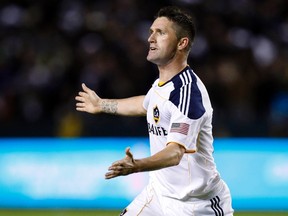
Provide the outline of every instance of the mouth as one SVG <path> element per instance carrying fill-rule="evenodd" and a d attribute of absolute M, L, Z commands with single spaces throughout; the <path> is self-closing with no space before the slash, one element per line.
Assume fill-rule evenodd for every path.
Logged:
<path fill-rule="evenodd" d="M 154 47 L 150 47 L 149 50 L 150 51 L 154 51 L 158 49 Z"/>

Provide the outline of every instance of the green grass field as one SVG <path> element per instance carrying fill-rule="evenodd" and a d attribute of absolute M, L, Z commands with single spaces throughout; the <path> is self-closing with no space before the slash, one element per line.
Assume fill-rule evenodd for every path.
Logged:
<path fill-rule="evenodd" d="M 1 211 L 0 209 L 0 215 L 3 216 L 119 216 L 119 211 L 105 211 L 85 210 L 21 210 L 6 210 L 2 209 Z M 288 216 L 288 212 L 235 212 L 234 216 Z"/>

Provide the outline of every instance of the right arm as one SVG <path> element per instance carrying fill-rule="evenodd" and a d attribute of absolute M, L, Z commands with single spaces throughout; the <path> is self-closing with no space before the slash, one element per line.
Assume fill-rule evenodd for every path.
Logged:
<path fill-rule="evenodd" d="M 76 110 L 79 111 L 86 112 L 94 114 L 101 113 L 105 113 L 118 115 L 133 116 L 141 116 L 146 115 L 146 111 L 143 106 L 144 96 L 145 95 L 131 97 L 123 99 L 103 99 L 98 96 L 94 91 L 89 88 L 83 83 L 82 86 L 83 91 L 80 91 L 78 95 L 75 98 L 77 102 L 76 105 Z"/>
<path fill-rule="evenodd" d="M 105 175 L 105 179 L 109 179 L 124 175 L 127 175 L 138 172 L 152 171 L 162 169 L 168 167 L 175 166 L 179 164 L 185 152 L 185 148 L 177 143 L 171 142 L 163 149 L 157 153 L 152 156 L 141 159 L 135 159 L 130 151 L 130 147 L 126 148 L 126 157 L 120 160 L 115 162 L 109 167 L 108 171 Z"/>

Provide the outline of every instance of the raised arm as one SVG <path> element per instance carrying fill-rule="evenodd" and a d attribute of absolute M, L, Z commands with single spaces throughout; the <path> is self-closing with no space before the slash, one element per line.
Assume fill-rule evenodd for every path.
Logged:
<path fill-rule="evenodd" d="M 133 116 L 141 116 L 146 115 L 146 111 L 143 107 L 143 102 L 145 95 L 138 96 L 122 99 L 103 99 L 98 96 L 95 92 L 89 88 L 83 83 L 82 85 L 82 89 L 79 93 L 75 98 L 77 102 L 76 105 L 76 110 L 90 113 L 94 114 L 101 113 L 105 113 L 118 115 Z"/>

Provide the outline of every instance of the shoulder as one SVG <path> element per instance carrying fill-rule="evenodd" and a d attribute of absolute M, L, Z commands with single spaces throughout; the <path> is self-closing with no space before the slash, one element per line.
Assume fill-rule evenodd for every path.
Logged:
<path fill-rule="evenodd" d="M 191 119 L 197 119 L 201 117 L 205 112 L 205 109 L 203 103 L 202 94 L 202 90 L 198 85 L 198 79 L 199 79 L 190 67 L 187 67 L 171 80 L 172 81 L 174 85 L 174 89 L 171 93 L 169 99 L 183 114 L 187 116 Z"/>
<path fill-rule="evenodd" d="M 180 88 L 184 86 L 188 85 L 193 82 L 197 82 L 197 77 L 193 71 L 188 65 L 186 68 L 179 73 L 174 77 L 173 77 L 171 81 L 173 82 L 175 89 Z"/>

